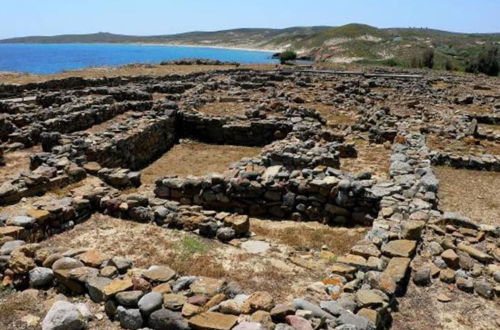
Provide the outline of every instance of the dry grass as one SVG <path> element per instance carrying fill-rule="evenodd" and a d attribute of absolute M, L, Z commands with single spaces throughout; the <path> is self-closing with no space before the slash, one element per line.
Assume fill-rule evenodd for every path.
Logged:
<path fill-rule="evenodd" d="M 242 115 L 244 115 L 246 110 L 250 108 L 250 104 L 242 102 L 214 102 L 210 103 L 207 103 L 197 110 L 202 113 L 209 115 L 219 116 L 224 117 L 232 117 Z"/>
<path fill-rule="evenodd" d="M 438 81 L 432 84 L 432 86 L 433 89 L 446 89 L 450 87 L 451 85 L 452 84 L 442 81 Z"/>
<path fill-rule="evenodd" d="M 28 290 L 17 292 L 13 292 L 7 295 L 0 294 L 0 329 L 6 329 L 27 330 L 40 329 L 40 324 L 48 311 L 55 302 L 59 300 L 68 300 L 75 303 L 84 303 L 94 315 L 103 312 L 102 305 L 93 302 L 87 297 L 81 296 L 73 298 L 68 298 L 57 294 L 56 290 L 51 289 L 47 291 Z M 106 317 L 99 319 L 94 317 L 87 326 L 88 329 L 96 329 L 117 330 L 122 328 Z"/>
<path fill-rule="evenodd" d="M 96 125 L 94 125 L 83 132 L 85 132 L 95 134 L 104 132 L 109 128 L 114 125 L 126 120 L 130 117 L 132 113 L 127 112 L 116 116 L 113 118 Z"/>
<path fill-rule="evenodd" d="M 29 156 L 32 154 L 37 153 L 42 151 L 41 146 L 35 146 L 30 148 L 8 152 L 4 152 L 4 157 L 7 165 L 0 167 L 0 183 L 15 178 L 23 172 L 29 171 L 30 164 L 30 160 Z"/>
<path fill-rule="evenodd" d="M 500 125 L 479 124 L 479 131 L 482 132 L 488 131 L 492 131 L 497 134 L 500 134 Z"/>
<path fill-rule="evenodd" d="M 36 327 L 31 327 L 21 320 L 25 315 L 38 315 L 39 317 L 45 313 L 43 304 L 40 304 L 39 298 L 36 292 L 24 291 L 26 292 L 20 292 L 8 294 L 2 294 L 0 298 L 0 328 L 5 329 L 36 329 Z"/>
<path fill-rule="evenodd" d="M 472 104 L 470 105 L 459 105 L 455 106 L 455 109 L 464 114 L 491 114 L 491 106 L 476 105 Z"/>
<path fill-rule="evenodd" d="M 208 144 L 192 141 L 182 141 L 178 144 L 160 158 L 141 171 L 142 179 L 143 184 L 149 185 L 154 184 L 154 181 L 160 177 L 168 175 L 186 176 L 191 175 L 199 176 L 215 172 L 222 172 L 226 170 L 229 165 L 246 157 L 252 157 L 257 156 L 260 152 L 262 148 L 225 145 L 216 145 Z"/>
<path fill-rule="evenodd" d="M 327 105 L 323 103 L 305 103 L 304 107 L 308 109 L 314 109 L 320 113 L 321 117 L 327 121 L 327 126 L 333 127 L 341 125 L 353 125 L 357 119 L 356 115 L 354 111 L 350 111 L 340 110 L 331 105 Z"/>
<path fill-rule="evenodd" d="M 398 300 L 399 304 L 398 312 L 392 314 L 393 318 L 392 330 L 418 330 L 425 329 L 448 330 L 483 330 L 498 329 L 498 320 L 500 316 L 500 305 L 498 301 L 486 300 L 476 295 L 472 295 L 457 289 L 452 286 L 450 291 L 448 285 L 438 281 L 427 287 L 418 287 L 410 281 L 409 287 L 406 295 Z M 445 294 L 453 300 L 447 303 L 442 303 L 437 300 L 437 296 L 441 294 Z"/>
<path fill-rule="evenodd" d="M 439 196 L 441 209 L 448 211 L 452 211 L 459 212 L 481 223 L 496 225 L 500 225 L 500 200 L 497 195 L 500 190 L 500 173 L 494 172 L 475 171 L 462 169 L 455 169 L 448 167 L 437 167 L 434 169 L 440 182 Z"/>
<path fill-rule="evenodd" d="M 35 75 L 15 73 L 0 73 L 0 81 L 5 84 L 25 84 L 29 83 L 42 82 L 55 79 L 63 79 L 71 77 L 94 78 L 128 76 L 128 77 L 139 76 L 160 76 L 174 74 L 187 74 L 199 72 L 228 69 L 236 68 L 235 66 L 225 65 L 158 65 L 137 64 L 118 67 L 108 67 L 90 68 L 47 75 Z M 275 69 L 275 66 L 270 64 L 268 65 L 262 64 L 260 65 L 241 65 L 240 68 L 249 68 L 267 70 Z"/>
<path fill-rule="evenodd" d="M 500 143 L 492 141 L 482 140 L 477 140 L 478 144 L 474 144 L 468 143 L 463 140 L 448 139 L 434 135 L 428 135 L 427 140 L 428 145 L 431 150 L 438 150 L 447 152 L 460 154 L 467 155 L 471 155 L 480 156 L 486 153 L 487 154 L 500 155 Z"/>
<path fill-rule="evenodd" d="M 340 169 L 351 173 L 360 173 L 365 171 L 369 171 L 373 173 L 375 177 L 382 180 L 387 179 L 390 165 L 390 160 L 391 150 L 386 148 L 381 144 L 371 144 L 367 141 L 363 139 L 354 139 L 355 145 L 359 157 L 355 158 L 341 158 L 341 164 Z"/>
<path fill-rule="evenodd" d="M 305 294 L 305 289 L 310 283 L 323 279 L 327 270 L 327 262 L 307 253 L 299 252 L 292 247 L 283 246 L 287 253 L 274 249 L 259 255 L 251 254 L 240 248 L 213 240 L 205 239 L 195 235 L 181 231 L 163 229 L 155 225 L 135 223 L 101 215 L 94 215 L 87 221 L 66 232 L 54 236 L 43 242 L 42 246 L 73 248 L 94 248 L 111 255 L 125 256 L 134 262 L 134 266 L 145 267 L 155 264 L 167 264 L 182 275 L 199 275 L 225 279 L 237 282 L 244 291 L 267 290 L 280 302 Z M 358 235 L 351 236 L 344 231 L 332 232 L 324 231 L 323 239 L 325 244 L 347 244 L 358 239 Z M 315 265 L 316 269 L 306 269 L 288 261 L 289 252 L 298 257 L 304 257 Z M 308 240 L 312 241 L 320 236 L 312 228 Z M 302 232 L 305 227 L 301 225 L 296 229 Z M 333 243 L 340 238 L 345 243 Z"/>
<path fill-rule="evenodd" d="M 252 219 L 251 224 L 251 231 L 256 234 L 259 238 L 263 238 L 268 241 L 275 242 L 297 248 L 320 249 L 324 246 L 330 251 L 337 255 L 341 255 L 349 252 L 350 248 L 355 245 L 355 243 L 363 238 L 366 228 L 345 228 L 331 227 L 315 222 L 298 223 L 293 221 L 276 221 Z"/>

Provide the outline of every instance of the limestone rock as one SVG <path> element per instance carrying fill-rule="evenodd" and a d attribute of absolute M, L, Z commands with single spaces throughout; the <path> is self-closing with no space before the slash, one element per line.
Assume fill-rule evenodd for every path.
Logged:
<path fill-rule="evenodd" d="M 42 330 L 79 330 L 85 328 L 85 323 L 84 319 L 76 305 L 65 301 L 56 301 L 53 305 L 47 314 L 42 322 Z"/>

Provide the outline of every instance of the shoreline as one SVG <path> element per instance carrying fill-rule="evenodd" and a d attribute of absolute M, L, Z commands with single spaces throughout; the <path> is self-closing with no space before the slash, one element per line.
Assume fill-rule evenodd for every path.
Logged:
<path fill-rule="evenodd" d="M 265 49 L 261 48 L 241 47 L 234 46 L 212 45 L 190 44 L 161 43 L 134 42 L 114 43 L 99 42 L 97 43 L 69 42 L 67 43 L 0 43 L 0 47 L 2 45 L 65 45 L 63 44 L 70 45 L 123 45 L 146 46 L 158 46 L 163 47 L 167 46 L 172 47 L 200 48 L 216 49 L 220 49 L 242 51 L 250 51 L 270 53 L 278 53 L 284 51 L 277 49 Z"/>
<path fill-rule="evenodd" d="M 180 44 L 158 43 L 119 43 L 122 44 L 134 45 L 147 46 L 168 46 L 175 47 L 198 48 L 221 49 L 232 50 L 247 51 L 251 51 L 271 53 L 277 53 L 283 50 L 270 49 L 239 47 L 228 46 L 216 45 L 209 45 L 187 44 Z"/>

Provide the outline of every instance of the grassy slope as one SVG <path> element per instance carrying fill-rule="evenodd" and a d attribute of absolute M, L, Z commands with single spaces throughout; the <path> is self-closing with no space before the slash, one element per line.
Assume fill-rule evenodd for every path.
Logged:
<path fill-rule="evenodd" d="M 445 62 L 450 62 L 457 68 L 462 68 L 466 58 L 477 53 L 486 44 L 500 44 L 500 34 L 467 34 L 428 29 L 406 28 L 398 28 L 380 29 L 368 25 L 358 24 L 350 24 L 338 27 L 295 27 L 284 29 L 238 29 L 210 32 L 194 32 L 172 35 L 144 36 L 131 36 L 102 33 L 83 35 L 65 35 L 49 37 L 29 37 L 0 40 L 0 43 L 68 43 L 72 42 L 85 43 L 158 43 L 185 44 L 258 48 L 273 49 L 284 49 L 291 48 L 310 55 L 321 61 L 326 61 L 338 58 L 352 58 L 366 63 L 385 64 L 388 60 L 397 65 L 406 65 L 414 55 L 426 48 L 431 47 L 435 49 L 435 63 L 437 68 L 443 67 Z"/>

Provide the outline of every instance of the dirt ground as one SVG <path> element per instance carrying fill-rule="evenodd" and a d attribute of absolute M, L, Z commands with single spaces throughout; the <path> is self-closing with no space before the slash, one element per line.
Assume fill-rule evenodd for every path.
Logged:
<path fill-rule="evenodd" d="M 103 122 L 99 124 L 93 126 L 84 131 L 85 132 L 95 134 L 102 133 L 112 126 L 117 124 L 128 119 L 129 118 L 135 113 L 133 112 L 128 112 L 121 114 L 109 120 Z"/>
<path fill-rule="evenodd" d="M 154 185 L 155 180 L 163 176 L 170 175 L 177 175 L 183 177 L 190 175 L 200 176 L 215 172 L 220 173 L 228 169 L 229 165 L 246 157 L 253 157 L 258 155 L 261 151 L 261 147 L 248 147 L 228 145 L 217 145 L 209 144 L 188 140 L 182 140 L 160 158 L 141 171 L 141 178 L 143 185 Z"/>
<path fill-rule="evenodd" d="M 398 311 L 392 314 L 393 318 L 392 330 L 486 330 L 498 329 L 500 326 L 500 302 L 496 301 L 487 300 L 480 297 L 463 292 L 453 287 L 453 291 L 444 283 L 438 281 L 429 287 L 418 287 L 412 283 L 410 283 L 407 293 L 403 298 L 398 299 Z M 451 298 L 450 302 L 444 303 L 437 300 L 437 296 L 443 294 Z"/>
<path fill-rule="evenodd" d="M 224 117 L 233 117 L 239 115 L 244 115 L 246 110 L 251 108 L 251 104 L 247 103 L 239 102 L 215 102 L 211 103 L 208 103 L 199 108 L 198 111 L 205 114 Z"/>
<path fill-rule="evenodd" d="M 30 289 L 19 292 L 14 292 L 4 291 L 0 292 L 0 329 L 6 329 L 27 330 L 40 329 L 39 325 L 54 302 L 61 300 L 70 301 L 74 303 L 85 303 L 92 313 L 96 317 L 88 323 L 88 329 L 96 329 L 117 330 L 121 328 L 117 322 L 113 323 L 104 313 L 104 306 L 95 303 L 83 296 L 72 298 L 68 298 L 58 293 L 53 289 L 46 291 Z"/>
<path fill-rule="evenodd" d="M 373 173 L 375 178 L 382 180 L 387 179 L 390 165 L 390 160 L 391 150 L 385 147 L 381 144 L 370 144 L 367 140 L 359 138 L 353 140 L 358 154 L 358 158 L 341 158 L 340 165 L 341 170 L 351 173 L 359 173 L 369 171 Z"/>
<path fill-rule="evenodd" d="M 30 161 L 30 155 L 42 151 L 41 146 L 35 146 L 27 149 L 5 152 L 4 155 L 6 166 L 0 166 L 0 183 L 12 179 L 16 177 L 23 172 L 29 171 Z"/>
<path fill-rule="evenodd" d="M 477 140 L 478 144 L 469 143 L 463 140 L 448 139 L 440 137 L 433 135 L 429 135 L 427 139 L 428 146 L 432 150 L 438 150 L 453 153 L 459 154 L 480 156 L 485 154 L 500 155 L 500 143 L 492 141 L 484 140 Z"/>
<path fill-rule="evenodd" d="M 54 236 L 41 243 L 44 246 L 57 246 L 69 248 L 94 248 L 106 253 L 124 256 L 131 259 L 136 267 L 148 267 L 154 264 L 167 264 L 181 274 L 190 275 L 203 275 L 237 282 L 244 291 L 267 290 L 279 301 L 286 301 L 305 293 L 306 287 L 313 282 L 321 280 L 327 275 L 327 269 L 332 260 L 322 257 L 316 252 L 308 250 L 321 244 L 333 248 L 327 250 L 335 254 L 345 252 L 361 237 L 364 229 L 336 229 L 317 224 L 299 224 L 276 222 L 252 219 L 252 229 L 258 234 L 250 239 L 271 242 L 267 251 L 257 254 L 248 252 L 239 246 L 244 240 L 236 240 L 227 245 L 218 241 L 201 238 L 196 235 L 182 231 L 161 228 L 155 225 L 135 223 L 101 215 L 93 215 L 89 220 L 66 232 Z M 311 235 L 303 235 L 299 244 L 295 241 L 290 246 L 291 227 L 296 232 L 303 232 L 305 227 Z"/>
<path fill-rule="evenodd" d="M 362 239 L 367 230 L 365 227 L 352 228 L 336 227 L 332 227 L 315 222 L 278 221 L 274 221 L 257 219 L 252 219 L 251 226 L 251 230 L 258 238 L 270 242 L 274 242 L 291 246 L 299 249 L 306 248 L 320 249 L 324 246 L 329 251 L 336 255 L 340 255 L 348 253 L 354 242 Z M 300 231 L 300 236 L 296 234 Z"/>
<path fill-rule="evenodd" d="M 475 171 L 463 169 L 455 169 L 448 167 L 435 167 L 434 170 L 440 183 L 440 187 L 438 195 L 440 202 L 440 209 L 448 211 L 459 212 L 481 223 L 496 225 L 500 225 L 500 200 L 498 196 L 500 189 L 500 173 L 496 172 Z"/>

